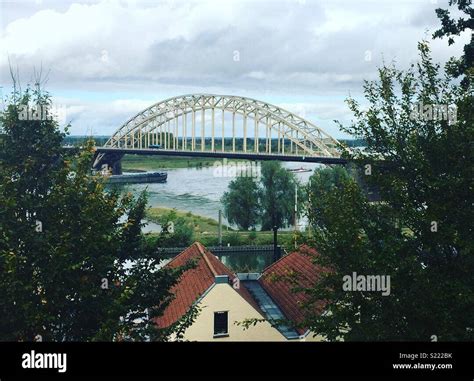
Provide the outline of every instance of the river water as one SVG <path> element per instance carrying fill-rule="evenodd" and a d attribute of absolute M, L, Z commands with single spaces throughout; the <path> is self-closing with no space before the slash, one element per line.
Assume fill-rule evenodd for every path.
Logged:
<path fill-rule="evenodd" d="M 194 168 L 164 169 L 168 174 L 167 183 L 129 184 L 125 184 L 120 186 L 123 192 L 130 192 L 136 196 L 144 190 L 147 190 L 149 206 L 154 207 L 160 207 L 175 208 L 179 210 L 211 218 L 217 220 L 219 209 L 223 210 L 223 206 L 220 201 L 229 184 L 233 177 L 227 177 L 219 176 L 214 167 L 209 167 L 205 168 Z M 283 163 L 282 165 L 288 169 L 295 169 L 300 168 L 311 169 L 311 172 L 294 173 L 302 185 L 306 184 L 313 171 L 320 164 L 310 163 Z M 159 230 L 159 226 L 150 222 L 143 230 L 146 232 Z M 224 217 L 222 222 L 227 223 Z"/>
<path fill-rule="evenodd" d="M 175 208 L 182 211 L 188 212 L 217 220 L 219 210 L 223 210 L 223 206 L 220 201 L 221 197 L 227 190 L 229 184 L 233 177 L 216 176 L 215 167 L 197 168 L 162 169 L 168 173 L 167 183 L 130 184 L 114 185 L 124 192 L 130 192 L 137 197 L 145 189 L 148 193 L 148 201 L 150 207 L 158 207 Z M 273 254 L 268 255 L 246 253 L 220 258 L 232 271 L 240 272 L 260 272 L 273 262 Z M 311 172 L 294 173 L 301 184 L 306 184 L 315 169 L 321 165 L 313 163 L 282 163 L 283 167 L 289 169 L 297 169 L 302 168 L 311 170 Z M 148 222 L 143 228 L 143 232 L 160 232 L 160 226 L 152 222 Z M 305 218 L 299 220 L 299 227 L 302 228 L 305 224 Z M 222 222 L 228 224 L 224 217 Z M 167 261 L 162 262 L 163 266 Z"/>

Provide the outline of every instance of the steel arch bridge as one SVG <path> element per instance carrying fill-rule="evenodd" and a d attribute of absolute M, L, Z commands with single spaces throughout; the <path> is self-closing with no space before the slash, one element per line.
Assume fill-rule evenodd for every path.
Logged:
<path fill-rule="evenodd" d="M 339 142 L 313 123 L 282 108 L 259 100 L 239 96 L 208 94 L 189 94 L 170 98 L 154 104 L 134 116 L 121 126 L 98 152 L 94 166 L 97 167 L 105 155 L 124 153 L 153 154 L 183 156 L 243 157 L 252 159 L 302 161 L 336 162 L 340 157 L 342 147 Z"/>

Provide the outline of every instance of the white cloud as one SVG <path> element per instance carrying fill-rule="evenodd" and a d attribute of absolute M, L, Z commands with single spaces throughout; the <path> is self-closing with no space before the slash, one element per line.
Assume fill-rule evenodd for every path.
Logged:
<path fill-rule="evenodd" d="M 78 133 L 97 122 L 97 128 L 110 129 L 151 103 L 164 97 L 194 92 L 211 92 L 246 95 L 268 101 L 275 97 L 292 99 L 293 105 L 307 103 L 307 97 L 318 96 L 319 105 L 305 106 L 310 117 L 332 119 L 347 109 L 341 99 L 347 95 L 360 93 L 363 79 L 373 79 L 382 60 L 395 60 L 404 67 L 417 58 L 416 44 L 425 34 L 426 27 L 433 31 L 439 26 L 433 9 L 446 6 L 444 1 L 434 5 L 430 0 L 410 1 L 310 1 L 282 0 L 243 1 L 232 0 L 94 1 L 71 3 L 45 0 L 40 4 L 29 2 L 16 7 L 0 2 L 3 23 L 0 32 L 0 69 L 3 85 L 8 85 L 8 59 L 20 68 L 23 78 L 30 78 L 33 66 L 51 69 L 48 85 L 53 91 L 73 93 L 86 90 L 101 93 L 105 99 L 98 101 L 72 96 L 69 100 L 83 107 L 71 110 L 75 125 L 73 131 Z M 448 50 L 446 41 L 434 41 L 433 46 L 435 60 L 446 60 L 449 56 L 459 54 L 465 35 L 458 44 Z M 324 97 L 339 95 L 337 100 L 325 104 Z M 314 108 L 314 115 L 308 110 Z"/>

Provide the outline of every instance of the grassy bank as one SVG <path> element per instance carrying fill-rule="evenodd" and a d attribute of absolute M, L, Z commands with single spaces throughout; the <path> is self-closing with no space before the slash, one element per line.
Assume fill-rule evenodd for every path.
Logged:
<path fill-rule="evenodd" d="M 175 209 L 163 207 L 156 207 L 148 209 L 147 213 L 147 217 L 151 222 L 159 223 L 160 219 L 174 210 L 177 218 L 183 218 L 186 224 L 193 229 L 195 235 L 199 236 L 203 234 L 218 234 L 218 221 L 211 218 L 206 217 L 193 214 L 189 212 L 180 211 Z M 231 229 L 225 225 L 223 225 L 223 230 Z"/>
<path fill-rule="evenodd" d="M 193 230 L 193 240 L 201 242 L 204 246 L 213 246 L 218 245 L 218 221 L 207 217 L 196 215 L 191 213 L 163 207 L 154 207 L 147 210 L 147 219 L 158 224 L 161 218 L 167 215 L 172 211 L 176 214 L 176 218 L 182 218 L 187 226 Z M 273 231 L 237 231 L 223 224 L 222 231 L 223 238 L 222 241 L 223 245 L 239 246 L 244 245 L 269 245 L 273 244 Z M 278 231 L 278 243 L 284 247 L 287 251 L 293 249 L 294 245 L 294 231 Z M 303 239 L 299 237 L 298 242 L 302 243 Z"/>
<path fill-rule="evenodd" d="M 200 158 L 165 157 L 163 156 L 125 155 L 122 160 L 122 171 L 132 172 L 149 171 L 164 169 L 189 168 L 199 168 L 212 166 L 216 160 L 217 161 L 222 159 Z"/>
<path fill-rule="evenodd" d="M 253 245 L 273 245 L 273 232 L 269 231 L 245 232 L 247 231 L 223 231 L 223 235 L 222 242 L 226 247 L 228 244 L 232 246 Z M 278 244 L 280 245 L 288 251 L 294 250 L 294 233 L 290 231 L 278 231 Z M 217 234 L 205 234 L 196 239 L 206 246 L 214 246 L 218 245 L 218 238 Z M 301 238 L 297 241 L 301 244 L 304 241 Z"/>

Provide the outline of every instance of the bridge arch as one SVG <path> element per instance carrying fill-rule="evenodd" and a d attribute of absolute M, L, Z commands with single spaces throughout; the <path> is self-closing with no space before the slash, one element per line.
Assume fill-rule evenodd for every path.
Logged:
<path fill-rule="evenodd" d="M 154 104 L 132 117 L 121 126 L 106 143 L 104 147 L 112 148 L 143 149 L 158 144 L 165 150 L 179 151 L 183 150 L 220 152 L 254 152 L 258 153 L 328 157 L 340 157 L 340 143 L 320 128 L 303 118 L 280 107 L 250 98 L 238 96 L 209 94 L 192 94 L 173 97 Z M 236 142 L 242 140 L 242 147 L 237 147 Z"/>

